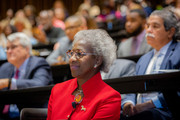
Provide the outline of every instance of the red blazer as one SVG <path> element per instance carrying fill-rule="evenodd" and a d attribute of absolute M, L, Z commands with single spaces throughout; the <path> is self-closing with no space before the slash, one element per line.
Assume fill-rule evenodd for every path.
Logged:
<path fill-rule="evenodd" d="M 72 95 L 73 91 L 78 87 L 76 78 L 62 83 L 56 84 L 53 88 L 51 92 L 51 93 L 48 106 L 48 113 L 47 120 L 58 120 L 62 119 L 81 120 L 119 120 L 120 116 L 121 98 L 120 93 L 116 91 L 104 82 L 101 77 L 100 72 L 99 72 L 85 83 L 82 86 L 83 91 L 84 95 L 82 102 L 75 107 L 77 108 L 72 108 L 72 103 L 74 100 L 74 95 Z"/>

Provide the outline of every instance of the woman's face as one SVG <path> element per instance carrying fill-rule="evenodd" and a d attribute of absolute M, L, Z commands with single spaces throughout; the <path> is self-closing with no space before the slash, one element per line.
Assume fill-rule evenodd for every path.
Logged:
<path fill-rule="evenodd" d="M 79 41 L 75 43 L 72 49 L 73 52 L 75 52 L 72 57 L 71 56 L 69 60 L 71 72 L 72 76 L 78 78 L 82 79 L 86 79 L 95 75 L 96 74 L 94 66 L 96 63 L 96 56 L 92 55 L 93 54 L 89 55 L 90 54 L 86 55 L 82 56 L 84 57 L 78 58 L 77 58 L 75 54 L 80 52 L 85 53 L 93 53 L 93 51 L 90 45 L 86 42 L 82 40 L 79 40 Z"/>
<path fill-rule="evenodd" d="M 10 26 L 6 26 L 4 29 L 4 34 L 7 36 L 11 34 L 12 32 L 12 30 Z"/>

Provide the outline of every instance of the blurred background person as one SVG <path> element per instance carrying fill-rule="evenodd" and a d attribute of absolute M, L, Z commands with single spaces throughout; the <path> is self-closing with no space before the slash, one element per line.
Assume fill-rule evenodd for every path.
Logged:
<path fill-rule="evenodd" d="M 56 8 L 55 10 L 54 8 L 54 15 L 53 19 L 52 23 L 53 21 L 53 26 L 56 27 L 58 27 L 64 30 L 65 30 L 65 22 L 64 24 L 65 16 L 64 9 L 60 8 Z"/>
<path fill-rule="evenodd" d="M 117 53 L 118 57 L 129 56 L 134 55 L 138 55 L 146 53 L 152 49 L 150 45 L 148 45 L 145 36 L 145 31 L 146 19 L 146 15 L 144 11 L 140 9 L 136 9 L 132 10 L 127 14 L 126 19 L 125 27 L 126 31 L 130 37 L 126 40 L 122 41 L 118 47 L 118 49 Z"/>
<path fill-rule="evenodd" d="M 31 21 L 32 22 L 35 22 L 30 20 L 36 19 L 36 10 L 34 6 L 29 4 L 27 5 L 23 8 L 24 12 L 25 15 L 32 25 Z"/>
<path fill-rule="evenodd" d="M 68 17 L 65 22 L 65 28 L 66 26 L 65 32 L 67 37 L 65 37 L 61 39 L 60 39 L 58 43 L 56 43 L 57 47 L 46 59 L 47 61 L 50 65 L 54 64 L 58 64 L 59 62 L 59 64 L 64 63 L 62 62 L 68 63 L 68 59 L 69 60 L 66 54 L 66 51 L 72 48 L 72 43 L 74 39 L 74 35 L 79 31 L 82 30 L 87 29 L 87 24 L 85 18 L 82 16 L 77 15 L 73 15 L 73 16 Z"/>
<path fill-rule="evenodd" d="M 65 17 L 65 20 L 69 15 L 68 10 L 66 8 L 62 0 L 55 0 L 53 4 L 53 10 L 55 10 L 57 8 L 63 9 Z"/>
<path fill-rule="evenodd" d="M 5 25 L 10 24 L 10 22 L 14 16 L 14 11 L 12 9 L 8 9 L 6 12 L 6 18 L 5 18 L 2 20 L 1 21 L 2 29 Z"/>
<path fill-rule="evenodd" d="M 180 19 L 180 0 L 165 0 L 165 5 L 164 5 L 166 9 L 168 9 L 175 13 L 175 14 L 179 21 Z"/>
<path fill-rule="evenodd" d="M 91 0 L 84 0 L 84 2 L 79 6 L 78 11 L 74 14 L 83 16 L 86 20 L 88 29 L 97 29 L 98 27 L 96 22 L 94 18 L 94 16 L 93 18 L 91 14 L 90 16 L 90 13 L 92 9 L 93 6 L 91 6 L 92 2 L 91 4 Z M 96 14 L 95 12 L 94 14 Z"/>
<path fill-rule="evenodd" d="M 0 60 L 6 60 L 6 52 L 5 54 L 6 41 L 4 41 L 3 36 L 4 36 L 2 32 L 2 28 L 0 23 Z"/>
<path fill-rule="evenodd" d="M 46 10 L 44 10 L 40 12 L 39 15 L 39 27 L 40 29 L 39 34 L 38 34 L 34 36 L 40 43 L 47 44 L 53 44 L 57 42 L 60 38 L 65 36 L 65 35 L 64 31 L 60 28 L 57 28 L 53 27 L 52 22 L 52 16 L 50 16 L 48 11 Z"/>
<path fill-rule="evenodd" d="M 143 7 L 139 4 L 141 3 L 137 0 L 126 0 L 125 3 L 127 6 L 129 10 L 138 9 L 143 9 Z M 128 11 L 127 10 L 127 12 L 128 12 Z"/>
<path fill-rule="evenodd" d="M 7 59 L 5 51 L 7 42 L 7 36 L 13 33 L 17 32 L 17 30 L 15 26 L 8 24 L 4 26 L 1 32 L 0 37 L 0 52 L 1 56 L 0 54 L 0 60 L 6 60 Z"/>
<path fill-rule="evenodd" d="M 15 26 L 18 32 L 23 32 L 30 37 L 32 36 L 32 32 L 31 31 L 32 27 L 30 22 L 25 15 L 24 11 L 21 9 L 19 10 L 15 13 L 15 15 L 12 19 L 10 23 L 11 24 Z"/>
<path fill-rule="evenodd" d="M 121 15 L 120 14 L 116 14 L 116 12 L 117 12 L 115 7 L 113 3 L 113 5 L 109 4 L 113 2 L 112 1 L 106 0 L 105 0 L 102 2 L 101 9 L 100 8 L 101 12 L 95 19 L 99 26 L 100 25 L 104 23 L 108 25 L 107 26 L 107 28 L 106 27 L 106 26 L 102 26 L 102 27 L 106 29 L 114 29 L 113 28 L 113 23 L 112 23 L 114 19 L 120 19 L 121 17 Z"/>
<path fill-rule="evenodd" d="M 2 26 L 0 23 L 0 60 L 6 60 L 6 55 L 5 50 L 6 44 L 6 40 L 5 38 L 4 40 L 5 36 L 3 33 Z"/>

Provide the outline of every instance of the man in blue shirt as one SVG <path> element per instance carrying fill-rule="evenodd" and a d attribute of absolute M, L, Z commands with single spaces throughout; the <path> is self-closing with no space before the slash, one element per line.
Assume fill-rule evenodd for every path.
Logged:
<path fill-rule="evenodd" d="M 147 43 L 153 47 L 154 49 L 143 56 L 141 57 L 136 66 L 136 75 L 140 75 L 149 74 L 159 73 L 163 71 L 167 71 L 171 72 L 173 70 L 171 69 L 178 71 L 180 68 L 180 57 L 179 53 L 180 49 L 180 42 L 177 41 L 178 39 L 179 28 L 177 19 L 172 12 L 171 12 L 167 10 L 157 10 L 152 13 L 148 19 L 146 27 L 146 35 Z M 127 117 L 126 119 L 135 120 L 133 119 L 144 120 L 142 119 L 151 120 L 166 120 L 174 118 L 169 110 L 163 95 L 162 94 L 157 92 L 154 92 L 152 93 L 137 94 L 137 97 L 134 93 L 128 96 L 122 101 L 123 109 L 123 115 Z"/>

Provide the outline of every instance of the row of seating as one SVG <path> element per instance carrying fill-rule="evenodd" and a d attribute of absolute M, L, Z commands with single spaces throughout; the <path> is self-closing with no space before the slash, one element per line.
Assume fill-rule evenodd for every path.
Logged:
<path fill-rule="evenodd" d="M 134 93 L 141 92 L 139 93 L 154 91 L 160 91 L 164 93 L 167 100 L 167 101 L 171 101 L 172 99 L 170 98 L 175 98 L 179 99 L 176 94 L 174 95 L 173 96 L 172 91 L 175 93 L 174 91 L 179 91 L 180 87 L 179 88 L 180 83 L 179 78 L 179 72 L 174 72 L 172 73 L 167 73 L 150 75 L 134 76 L 125 77 L 105 80 L 105 82 L 111 86 L 122 94 L 127 93 Z M 38 105 L 47 104 L 51 90 L 54 85 L 49 86 L 24 89 L 7 91 L 0 91 L 0 97 L 4 99 L 1 99 L 1 104 L 21 104 L 23 109 L 27 104 L 31 105 L 32 104 L 38 106 Z M 72 78 L 69 66 L 68 64 L 66 65 L 51 66 L 52 72 L 53 74 L 54 84 L 61 82 L 62 82 L 71 78 Z M 132 56 L 120 58 L 118 59 L 129 59 L 135 61 L 136 63 L 141 56 L 142 55 L 135 55 L 137 56 Z M 38 109 L 40 113 L 40 111 L 47 112 L 47 109 Z M 174 103 L 172 106 L 172 102 L 167 102 L 170 103 L 170 108 L 174 108 Z M 24 109 L 28 111 L 30 109 Z M 42 115 L 46 115 L 44 112 Z M 168 96 L 170 95 L 171 97 Z M 37 110 L 36 108 L 35 111 Z"/>
<path fill-rule="evenodd" d="M 105 80 L 106 83 L 122 94 L 127 93 L 139 93 L 155 91 L 161 91 L 176 90 L 180 90 L 180 82 L 179 80 L 180 76 L 180 72 L 170 72 L 172 73 L 167 73 L 157 74 L 147 75 L 131 76 Z M 22 89 L 6 91 L 0 91 L 1 104 L 10 104 L 14 103 L 18 104 L 22 103 L 41 103 L 47 100 L 51 90 L 54 85 L 50 85 L 48 86 L 42 87 L 38 87 Z"/>
<path fill-rule="evenodd" d="M 168 100 L 167 101 L 176 97 L 177 96 L 171 96 L 174 94 L 167 94 L 169 90 L 170 91 L 179 91 L 180 89 L 180 82 L 179 80 L 180 76 L 180 72 L 174 72 L 170 73 L 166 73 L 149 75 L 133 76 L 105 80 L 105 82 L 118 91 L 122 94 L 127 93 L 139 93 L 155 91 L 160 91 L 166 95 Z M 1 104 L 13 104 L 11 103 L 18 104 L 36 104 L 36 105 L 44 103 L 44 105 L 48 101 L 51 90 L 54 85 L 49 85 L 51 86 L 41 87 L 31 88 L 15 90 L 7 91 L 0 91 Z M 46 118 L 47 108 L 44 109 L 40 108 L 39 109 L 35 108 L 34 109 L 30 108 L 26 108 L 20 113 L 23 117 L 33 117 L 37 119 L 37 117 L 44 118 Z M 172 102 L 168 102 L 169 108 L 177 109 L 178 105 L 174 106 L 172 106 Z M 175 114 L 179 114 L 179 112 L 175 110 Z M 26 119 L 24 118 L 21 120 Z"/>

